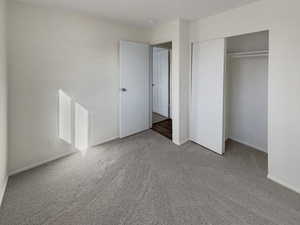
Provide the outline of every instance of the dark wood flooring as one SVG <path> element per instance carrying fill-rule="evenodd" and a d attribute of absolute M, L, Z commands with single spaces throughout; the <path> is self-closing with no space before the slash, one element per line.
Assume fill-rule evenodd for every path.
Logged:
<path fill-rule="evenodd" d="M 172 120 L 170 119 L 169 119 L 159 122 L 153 124 L 152 126 L 152 130 L 153 130 L 168 138 L 172 140 Z"/>

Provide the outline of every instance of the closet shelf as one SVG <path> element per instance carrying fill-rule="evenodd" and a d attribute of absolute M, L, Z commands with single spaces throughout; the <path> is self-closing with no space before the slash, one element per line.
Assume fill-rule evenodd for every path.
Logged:
<path fill-rule="evenodd" d="M 262 50 L 260 51 L 252 51 L 236 52 L 228 52 L 228 55 L 233 58 L 237 58 L 252 57 L 258 57 L 267 56 L 269 55 L 269 51 L 267 50 Z"/>

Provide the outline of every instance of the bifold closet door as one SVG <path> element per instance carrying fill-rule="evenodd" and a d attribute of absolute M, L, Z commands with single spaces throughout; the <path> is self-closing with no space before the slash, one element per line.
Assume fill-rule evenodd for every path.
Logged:
<path fill-rule="evenodd" d="M 193 43 L 192 70 L 192 89 L 191 122 L 190 128 L 191 136 L 191 140 L 219 154 L 224 154 L 224 98 L 225 48 L 225 39 L 218 39 L 199 43 Z"/>

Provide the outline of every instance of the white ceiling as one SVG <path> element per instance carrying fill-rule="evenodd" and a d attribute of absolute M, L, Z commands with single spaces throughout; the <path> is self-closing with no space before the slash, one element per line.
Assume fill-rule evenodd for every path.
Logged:
<path fill-rule="evenodd" d="M 43 4 L 51 6 L 57 6 L 62 8 L 66 8 L 94 14 L 105 18 L 124 23 L 141 26 L 150 26 L 155 24 L 169 21 L 178 18 L 193 20 L 203 18 L 212 15 L 253 2 L 258 0 L 19 0 L 17 1 L 32 3 Z"/>

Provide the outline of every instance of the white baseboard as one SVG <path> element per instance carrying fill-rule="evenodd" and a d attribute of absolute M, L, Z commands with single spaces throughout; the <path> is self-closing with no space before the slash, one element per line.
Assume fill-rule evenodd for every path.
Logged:
<path fill-rule="evenodd" d="M 172 141 L 175 145 L 180 146 L 182 144 L 180 142 L 176 140 L 172 140 Z"/>
<path fill-rule="evenodd" d="M 9 176 L 12 176 L 17 174 L 34 168 L 58 159 L 71 155 L 75 153 L 77 153 L 80 151 L 72 151 L 70 152 L 64 153 L 55 157 L 45 160 L 42 161 L 28 166 L 22 167 L 24 168 L 14 170 L 9 172 Z M 111 137 L 113 138 L 109 138 L 103 141 L 100 141 L 102 142 L 93 146 L 95 146 L 106 143 L 107 142 L 120 138 L 118 137 Z M 92 145 L 91 147 L 93 147 Z"/>
<path fill-rule="evenodd" d="M 98 143 L 98 141 L 94 143 L 96 144 L 94 144 L 90 147 L 95 147 L 102 144 L 115 140 L 119 139 L 120 137 L 119 136 L 115 136 L 115 137 L 108 138 L 100 141 Z"/>
<path fill-rule="evenodd" d="M 0 189 L 0 207 L 1 207 L 4 195 L 6 190 L 8 179 L 8 177 L 6 177 L 4 181 L 4 184 L 3 185 Z"/>
<path fill-rule="evenodd" d="M 23 167 L 24 168 L 14 170 L 9 172 L 9 176 L 12 176 L 17 174 L 34 168 L 50 162 L 53 161 L 57 160 L 64 157 L 74 154 L 74 153 L 78 153 L 78 151 L 73 151 L 65 153 L 64 153 L 60 155 L 56 156 L 46 160 L 44 160 L 40 162 L 27 166 Z"/>
<path fill-rule="evenodd" d="M 289 184 L 285 183 L 287 182 L 282 181 L 279 179 L 275 177 L 270 175 L 269 173 L 267 177 L 267 178 L 280 185 L 297 193 L 300 194 L 300 188 L 294 187 Z"/>
<path fill-rule="evenodd" d="M 189 141 L 189 138 L 186 139 L 181 141 L 179 145 L 182 145 Z"/>
<path fill-rule="evenodd" d="M 230 139 L 234 141 L 250 147 L 266 153 L 268 152 L 268 151 L 260 147 L 256 146 L 255 146 L 246 142 L 236 139 L 237 138 L 228 137 L 227 140 Z"/>

